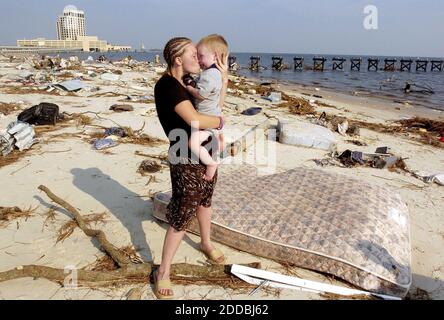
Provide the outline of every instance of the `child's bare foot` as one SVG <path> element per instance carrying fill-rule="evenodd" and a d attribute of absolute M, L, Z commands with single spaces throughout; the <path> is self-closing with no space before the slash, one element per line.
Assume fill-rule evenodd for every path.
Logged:
<path fill-rule="evenodd" d="M 207 165 L 206 167 L 206 171 L 204 177 L 205 180 L 210 181 L 212 180 L 215 174 L 217 169 L 217 165 Z"/>

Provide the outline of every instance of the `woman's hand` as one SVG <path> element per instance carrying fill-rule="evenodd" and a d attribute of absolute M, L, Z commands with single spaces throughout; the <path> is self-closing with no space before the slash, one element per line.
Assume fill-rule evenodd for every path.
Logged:
<path fill-rule="evenodd" d="M 216 56 L 216 66 L 221 73 L 222 75 L 223 84 L 228 82 L 228 59 L 229 53 L 225 54 L 221 54 L 223 55 L 220 57 L 217 55 Z"/>
<path fill-rule="evenodd" d="M 216 66 L 221 73 L 222 75 L 222 85 L 219 103 L 219 107 L 222 112 L 226 96 L 228 85 L 228 61 L 229 53 L 225 54 L 223 54 L 220 58 L 217 54 L 216 59 Z"/>

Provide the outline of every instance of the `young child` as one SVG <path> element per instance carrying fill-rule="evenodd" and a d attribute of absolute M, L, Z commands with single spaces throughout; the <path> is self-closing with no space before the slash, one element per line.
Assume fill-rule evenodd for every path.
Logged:
<path fill-rule="evenodd" d="M 192 94 L 195 99 L 196 105 L 198 112 L 209 115 L 218 116 L 222 116 L 222 111 L 219 104 L 222 86 L 222 75 L 216 66 L 216 56 L 221 62 L 223 54 L 226 57 L 228 53 L 228 45 L 225 39 L 221 36 L 216 34 L 212 34 L 200 40 L 197 45 L 198 57 L 200 66 L 203 71 L 200 76 L 196 81 L 196 88 L 191 85 L 187 85 L 188 91 Z M 201 146 L 202 142 L 208 139 L 212 134 L 217 138 L 219 147 L 219 152 L 222 152 L 224 148 L 224 138 L 221 130 L 213 129 L 208 129 L 204 130 L 193 130 L 189 142 L 190 148 L 193 153 L 199 156 L 199 158 L 206 166 L 205 180 L 211 181 L 214 177 L 218 164 L 211 156 L 205 147 Z"/>

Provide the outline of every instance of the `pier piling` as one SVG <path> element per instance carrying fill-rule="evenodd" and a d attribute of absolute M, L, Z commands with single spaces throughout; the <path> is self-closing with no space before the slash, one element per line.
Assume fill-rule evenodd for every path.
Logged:
<path fill-rule="evenodd" d="M 303 70 L 303 66 L 304 58 L 302 57 L 294 57 L 294 70 L 301 71 Z"/>
<path fill-rule="evenodd" d="M 273 56 L 272 59 L 272 70 L 278 71 L 282 71 L 284 69 L 283 58 L 284 57 Z"/>
<path fill-rule="evenodd" d="M 443 66 L 444 62 L 443 60 L 432 60 L 431 63 L 431 71 L 434 72 L 432 71 L 437 71 L 441 72 L 443 70 Z"/>
<path fill-rule="evenodd" d="M 412 65 L 413 61 L 414 60 L 408 59 L 402 59 L 400 63 L 401 63 L 400 67 L 400 71 L 402 72 L 405 71 L 409 71 L 410 73 Z"/>
<path fill-rule="evenodd" d="M 369 58 L 368 61 L 368 71 L 378 71 L 379 63 L 379 59 Z"/>
<path fill-rule="evenodd" d="M 251 56 L 250 58 L 250 62 L 249 69 L 252 71 L 259 71 L 259 67 L 260 57 L 258 56 Z"/>
<path fill-rule="evenodd" d="M 325 63 L 327 59 L 324 57 L 315 57 L 313 58 L 314 66 L 313 70 L 316 71 L 324 71 L 324 69 Z"/>
<path fill-rule="evenodd" d="M 426 72 L 427 71 L 428 61 L 426 60 L 416 60 L 416 71 L 422 71 Z"/>
<path fill-rule="evenodd" d="M 384 67 L 384 71 L 395 71 L 395 65 L 397 61 L 396 59 L 385 59 L 384 62 L 385 62 Z"/>
<path fill-rule="evenodd" d="M 352 58 L 350 59 L 351 63 L 351 71 L 360 71 L 361 67 L 362 58 Z"/>
<path fill-rule="evenodd" d="M 333 63 L 333 68 L 332 66 L 333 71 L 337 70 L 341 70 L 341 72 L 344 68 L 344 64 L 346 60 L 345 58 L 341 57 L 335 57 L 332 59 Z"/>

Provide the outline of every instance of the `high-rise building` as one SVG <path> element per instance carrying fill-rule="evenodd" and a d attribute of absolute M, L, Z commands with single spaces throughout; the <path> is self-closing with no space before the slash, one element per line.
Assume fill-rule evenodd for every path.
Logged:
<path fill-rule="evenodd" d="M 57 20 L 57 32 L 58 40 L 48 40 L 44 38 L 17 40 L 17 46 L 16 50 L 30 50 L 43 51 L 41 52 L 58 50 L 65 51 L 83 51 L 88 52 L 95 51 L 99 52 L 114 51 L 130 51 L 132 46 L 125 46 L 108 44 L 106 40 L 99 40 L 97 36 L 86 36 L 85 27 L 85 15 L 83 11 L 78 9 L 72 5 L 67 5 L 63 11 L 63 15 L 59 16 Z"/>
<path fill-rule="evenodd" d="M 57 32 L 58 40 L 77 40 L 78 37 L 86 36 L 85 29 L 85 16 L 84 11 L 77 9 L 74 5 L 69 5 L 64 8 L 62 15 L 58 17 L 57 22 Z"/>

